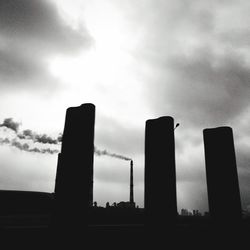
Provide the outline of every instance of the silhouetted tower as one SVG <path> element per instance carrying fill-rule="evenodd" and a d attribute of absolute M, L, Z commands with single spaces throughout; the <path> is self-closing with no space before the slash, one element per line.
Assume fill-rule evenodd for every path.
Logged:
<path fill-rule="evenodd" d="M 241 219 L 241 203 L 239 187 L 237 170 L 235 153 L 232 128 L 228 127 L 219 127 L 217 128 L 207 129 L 203 130 L 205 154 L 206 170 L 208 194 L 209 208 L 209 213 L 214 220 L 223 222 Z"/>
<path fill-rule="evenodd" d="M 145 144 L 145 208 L 148 224 L 165 225 L 170 222 L 174 222 L 176 218 L 177 214 L 176 182 L 175 159 L 174 121 L 173 118 L 167 116 L 146 121 Z"/>
<path fill-rule="evenodd" d="M 55 183 L 54 192 L 56 195 L 58 187 L 59 187 L 59 189 L 62 184 L 59 182 L 63 180 L 62 179 L 60 176 L 62 172 L 60 167 L 61 163 L 61 153 L 59 153 L 57 159 L 57 167 L 56 176 Z"/>
<path fill-rule="evenodd" d="M 134 204 L 134 191 L 133 176 L 133 162 L 131 159 L 130 164 L 130 203 L 133 204 Z"/>
<path fill-rule="evenodd" d="M 89 209 L 92 205 L 93 201 L 93 164 L 94 142 L 95 107 L 93 104 L 84 104 L 78 107 L 71 107 L 67 109 L 63 135 L 61 153 L 58 157 L 58 164 L 55 190 L 56 204 L 56 212 L 58 220 L 64 220 L 64 225 L 69 226 L 66 224 L 74 225 L 79 224 L 83 225 L 87 223 Z"/>

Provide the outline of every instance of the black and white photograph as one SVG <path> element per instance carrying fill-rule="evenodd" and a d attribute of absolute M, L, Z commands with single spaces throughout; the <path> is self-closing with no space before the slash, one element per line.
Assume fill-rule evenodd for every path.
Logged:
<path fill-rule="evenodd" d="M 98 249 L 103 248 L 118 249 L 122 246 L 131 249 L 198 248 L 235 246 L 239 249 L 246 243 L 250 228 L 250 2 L 245 0 L 15 0 L 0 0 L 0 237 L 10 245 L 42 245 L 44 250 L 68 244 L 71 249 Z"/>

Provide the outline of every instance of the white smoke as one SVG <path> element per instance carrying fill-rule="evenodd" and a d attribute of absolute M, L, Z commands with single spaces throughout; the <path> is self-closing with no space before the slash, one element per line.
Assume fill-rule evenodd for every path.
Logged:
<path fill-rule="evenodd" d="M 62 142 L 62 133 L 58 134 L 57 138 L 53 138 L 45 134 L 39 134 L 29 129 L 26 129 L 20 132 L 18 132 L 21 124 L 13 120 L 13 118 L 6 118 L 0 126 L 0 145 L 4 145 L 3 144 L 11 146 L 23 151 L 30 152 L 46 154 L 56 154 L 60 152 L 59 148 Z M 127 161 L 133 160 L 131 158 L 118 154 L 110 152 L 106 150 L 101 150 L 94 146 L 94 154 L 98 156 L 107 156 Z"/>
<path fill-rule="evenodd" d="M 102 150 L 98 149 L 95 147 L 94 148 L 94 153 L 98 156 L 102 156 L 104 155 L 120 159 L 128 161 L 132 160 L 131 158 L 121 155 L 115 153 L 111 153 L 106 150 Z"/>
<path fill-rule="evenodd" d="M 45 134 L 40 134 L 36 133 L 31 130 L 27 129 L 22 131 L 23 132 L 19 132 L 20 123 L 16 122 L 11 118 L 6 118 L 0 126 L 0 145 L 8 145 L 16 148 L 23 151 L 30 152 L 45 154 L 54 154 L 59 153 L 59 146 L 61 142 L 59 142 L 59 136 L 55 139 Z"/>

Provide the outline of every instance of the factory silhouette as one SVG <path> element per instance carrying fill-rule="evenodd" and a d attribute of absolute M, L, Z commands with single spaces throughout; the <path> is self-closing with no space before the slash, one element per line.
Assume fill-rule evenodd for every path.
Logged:
<path fill-rule="evenodd" d="M 58 162 L 55 189 L 56 213 L 58 223 L 63 218 L 70 223 L 76 223 L 71 217 L 67 218 L 71 210 L 74 210 L 74 214 L 88 214 L 93 206 L 93 166 L 94 144 L 95 106 L 92 104 L 84 104 L 78 107 L 72 107 L 67 110 L 62 142 L 61 152 L 58 156 Z M 177 214 L 176 182 L 175 159 L 174 119 L 167 116 L 156 119 L 146 120 L 145 136 L 145 215 L 146 223 L 151 224 L 172 222 L 176 220 Z M 207 129 L 203 130 L 205 151 L 207 183 L 208 190 L 209 208 L 211 218 L 217 221 L 224 220 L 228 218 L 237 220 L 241 218 L 241 204 L 232 130 L 230 127 L 218 127 L 220 128 Z M 131 159 L 130 178 L 130 197 L 127 207 L 135 208 L 133 189 L 133 162 Z M 225 212 L 224 205 L 229 203 L 230 206 Z M 80 223 L 86 222 L 88 218 L 83 217 L 81 222 L 77 220 Z M 161 199 L 161 206 L 157 205 Z M 221 180 L 223 180 L 224 185 L 221 185 Z M 79 197 L 82 197 L 80 204 Z"/>
<path fill-rule="evenodd" d="M 138 208 L 134 200 L 133 181 L 133 159 L 130 160 L 130 185 L 129 200 L 112 206 L 107 203 L 106 208 L 100 208 L 93 200 L 93 166 L 94 144 L 95 108 L 93 104 L 86 103 L 78 107 L 71 107 L 67 109 L 65 123 L 62 140 L 61 151 L 58 155 L 58 160 L 55 184 L 55 190 L 52 198 L 47 194 L 40 193 L 36 201 L 27 198 L 28 194 L 24 192 L 16 193 L 0 191 L 0 196 L 5 203 L 12 204 L 0 209 L 1 214 L 7 214 L 16 204 L 11 197 L 24 197 L 31 206 L 30 211 L 35 206 L 33 202 L 40 204 L 38 212 L 45 211 L 50 214 L 50 219 L 42 225 L 48 232 L 57 233 L 56 241 L 63 242 L 70 239 L 82 244 L 82 236 L 101 247 L 105 241 L 117 242 L 128 236 L 132 240 L 137 241 L 137 247 L 143 242 L 153 243 L 156 237 L 158 242 L 164 243 L 167 237 L 169 242 L 174 241 L 179 237 L 187 241 L 195 235 L 202 239 L 208 238 L 217 240 L 223 236 L 220 232 L 224 232 L 225 239 L 239 232 L 242 236 L 249 228 L 249 221 L 243 221 L 241 203 L 232 128 L 228 127 L 209 128 L 203 130 L 209 210 L 209 215 L 195 218 L 186 218 L 178 216 L 177 207 L 175 158 L 174 118 L 167 116 L 147 120 L 145 126 L 145 182 L 144 197 L 145 205 L 144 209 Z M 94 239 L 100 239 L 99 245 Z M 19 208 L 15 207 L 16 214 Z M 11 231 L 9 226 L 7 232 Z M 24 226 L 19 228 L 19 232 Z"/>
<path fill-rule="evenodd" d="M 98 208 L 93 201 L 93 165 L 94 143 L 95 108 L 94 104 L 84 104 L 78 107 L 74 107 L 67 110 L 62 142 L 62 150 L 58 157 L 58 161 L 55 190 L 55 207 L 53 217 L 53 225 L 57 231 L 68 234 L 78 235 L 78 228 L 84 227 L 89 233 L 89 237 L 98 233 L 103 236 L 112 229 L 113 234 L 122 231 L 125 235 L 134 231 L 138 234 L 141 229 L 150 235 L 168 235 L 172 237 L 179 233 L 177 224 L 192 224 L 191 231 L 194 227 L 194 222 L 181 221 L 178 216 L 177 207 L 175 158 L 174 119 L 168 116 L 147 120 L 145 128 L 145 189 L 144 193 L 145 207 L 143 211 L 135 208 L 133 192 L 133 161 L 130 162 L 130 197 L 128 202 L 121 202 L 119 206 L 111 206 L 107 205 L 105 209 Z M 229 227 L 234 229 L 241 221 L 241 203 L 235 155 L 232 129 L 229 126 L 209 129 L 204 129 L 203 133 L 204 139 L 205 155 L 209 208 L 209 219 L 196 222 L 199 228 L 206 224 L 207 228 L 218 228 L 225 230 Z M 226 210 L 224 204 L 230 204 Z"/>

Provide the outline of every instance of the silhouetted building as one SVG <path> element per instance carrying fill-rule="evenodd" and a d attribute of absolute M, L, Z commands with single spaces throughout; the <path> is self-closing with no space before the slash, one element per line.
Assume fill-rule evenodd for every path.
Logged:
<path fill-rule="evenodd" d="M 184 216 L 188 216 L 189 215 L 189 211 L 186 209 L 181 209 L 181 215 Z"/>
<path fill-rule="evenodd" d="M 208 194 L 209 208 L 209 212 L 212 218 L 218 221 L 229 221 L 236 220 L 241 218 L 241 203 L 239 187 L 237 170 L 235 153 L 232 128 L 228 127 L 217 127 L 219 128 L 206 129 L 203 131 L 205 152 L 206 170 Z"/>
<path fill-rule="evenodd" d="M 131 203 L 130 201 L 128 202 L 122 201 L 116 204 L 117 209 L 118 208 L 135 208 L 135 203 Z"/>
<path fill-rule="evenodd" d="M 58 157 L 58 162 L 55 192 L 57 221 L 62 219 L 64 224 L 86 224 L 89 209 L 93 203 L 93 163 L 94 141 L 95 108 L 93 104 L 84 104 L 78 107 L 67 108 L 65 124 L 62 141 L 61 153 Z"/>
<path fill-rule="evenodd" d="M 204 214 L 204 216 L 209 217 L 207 216 L 211 216 L 210 215 L 208 211 L 205 211 Z"/>
<path fill-rule="evenodd" d="M 59 187 L 59 190 L 61 185 L 62 187 L 63 183 L 60 183 L 63 179 L 60 175 L 64 172 L 60 170 L 62 169 L 60 168 L 61 164 L 61 153 L 59 153 L 57 159 L 57 167 L 56 176 L 55 183 L 54 192 L 56 195 L 58 187 Z"/>
<path fill-rule="evenodd" d="M 200 214 L 199 210 L 193 210 L 193 214 L 191 215 L 196 216 L 201 216 L 201 212 Z"/>
<path fill-rule="evenodd" d="M 145 143 L 145 207 L 147 223 L 152 224 L 164 224 L 175 220 L 177 215 L 176 185 L 175 156 L 174 124 L 174 121 L 172 117 L 160 117 L 159 119 L 146 120 Z"/>

